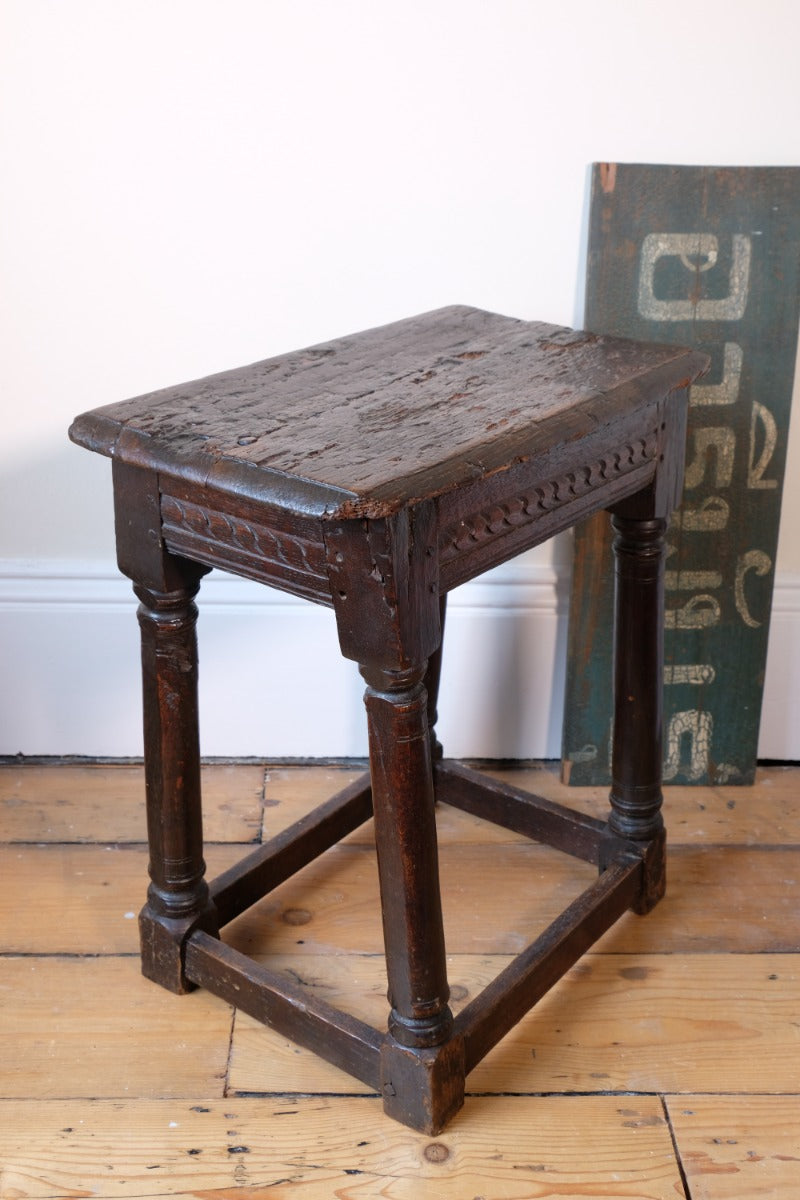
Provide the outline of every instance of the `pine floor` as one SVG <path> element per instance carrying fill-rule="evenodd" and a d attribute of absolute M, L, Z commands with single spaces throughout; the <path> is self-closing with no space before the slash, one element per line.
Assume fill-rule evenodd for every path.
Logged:
<path fill-rule="evenodd" d="M 368 1089 L 202 991 L 176 998 L 142 979 L 138 972 L 135 916 L 147 883 L 141 769 L 135 766 L 10 764 L 0 765 L 0 1197 L 4 1200 L 175 1196 L 214 1200 L 515 1200 L 595 1197 L 652 1200 L 797 1200 L 800 1190 L 800 768 L 762 768 L 753 788 L 667 790 L 666 811 L 671 836 L 669 897 L 648 919 L 626 915 L 469 1077 L 466 1107 L 441 1136 L 429 1139 L 389 1121 Z M 264 956 L 331 1001 L 383 1026 L 386 1007 L 376 875 L 370 826 L 365 826 L 227 928 L 226 939 L 255 957 Z M 590 867 L 445 807 L 439 815 L 443 888 L 454 1008 L 481 987 L 589 882 Z M 349 767 L 212 764 L 204 769 L 208 869 L 214 874 L 356 776 Z M 606 805 L 599 789 L 562 789 L 553 765 L 514 770 L 517 784 L 599 815 Z"/>

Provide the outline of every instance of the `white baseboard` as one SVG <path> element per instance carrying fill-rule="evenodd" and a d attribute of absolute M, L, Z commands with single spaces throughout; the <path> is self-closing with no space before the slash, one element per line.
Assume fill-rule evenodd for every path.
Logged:
<path fill-rule="evenodd" d="M 0 704 L 0 754 L 138 756 L 142 750 L 136 605 L 129 583 L 111 565 L 76 562 L 0 562 L 0 634 L 4 682 Z M 364 687 L 355 666 L 340 657 L 332 612 L 224 573 L 214 572 L 203 581 L 200 600 L 201 721 L 203 753 L 211 756 L 308 757 L 365 756 L 366 736 L 361 698 Z M 559 758 L 563 699 L 568 572 L 522 559 L 498 569 L 451 594 L 440 704 L 440 733 L 448 753 L 458 756 L 497 758 Z M 777 576 L 759 752 L 763 758 L 800 759 L 800 575 Z"/>

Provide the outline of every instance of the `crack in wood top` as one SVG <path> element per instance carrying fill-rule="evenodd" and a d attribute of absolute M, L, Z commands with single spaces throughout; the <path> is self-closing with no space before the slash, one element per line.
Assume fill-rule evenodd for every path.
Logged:
<path fill-rule="evenodd" d="M 648 345 L 455 306 L 108 406 L 78 418 L 70 431 L 74 441 L 124 462 L 327 519 L 385 517 L 418 500 L 452 493 L 562 441 L 568 425 L 571 439 L 583 437 L 683 387 L 703 369 L 703 357 L 677 347 Z"/>

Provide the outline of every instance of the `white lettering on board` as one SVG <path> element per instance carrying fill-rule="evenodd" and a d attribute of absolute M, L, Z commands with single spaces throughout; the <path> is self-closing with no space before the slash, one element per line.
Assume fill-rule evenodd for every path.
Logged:
<path fill-rule="evenodd" d="M 703 274 L 715 268 L 718 260 L 719 244 L 715 235 L 705 232 L 689 233 L 655 233 L 646 235 L 642 242 L 638 296 L 638 309 L 641 316 L 653 321 L 728 321 L 741 319 L 745 312 L 748 294 L 752 245 L 750 236 L 735 233 L 732 238 L 732 258 L 728 294 L 720 298 L 700 298 L 690 295 L 684 299 L 660 299 L 655 295 L 654 284 L 656 266 L 663 257 L 677 257 L 690 275 L 687 286 L 696 284 L 698 274 Z"/>

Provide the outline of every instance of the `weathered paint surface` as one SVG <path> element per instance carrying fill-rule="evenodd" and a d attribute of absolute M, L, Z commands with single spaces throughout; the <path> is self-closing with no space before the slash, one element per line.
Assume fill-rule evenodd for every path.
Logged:
<path fill-rule="evenodd" d="M 593 175 L 585 325 L 590 331 L 691 346 L 712 356 L 710 374 L 692 388 L 683 501 L 668 535 L 665 636 L 665 783 L 751 783 L 755 767 L 800 308 L 800 168 L 716 168 L 595 164 Z M 611 665 L 612 578 L 609 521 L 600 513 L 576 531 L 563 746 L 564 777 L 574 784 L 607 783 L 612 704 Z"/>

